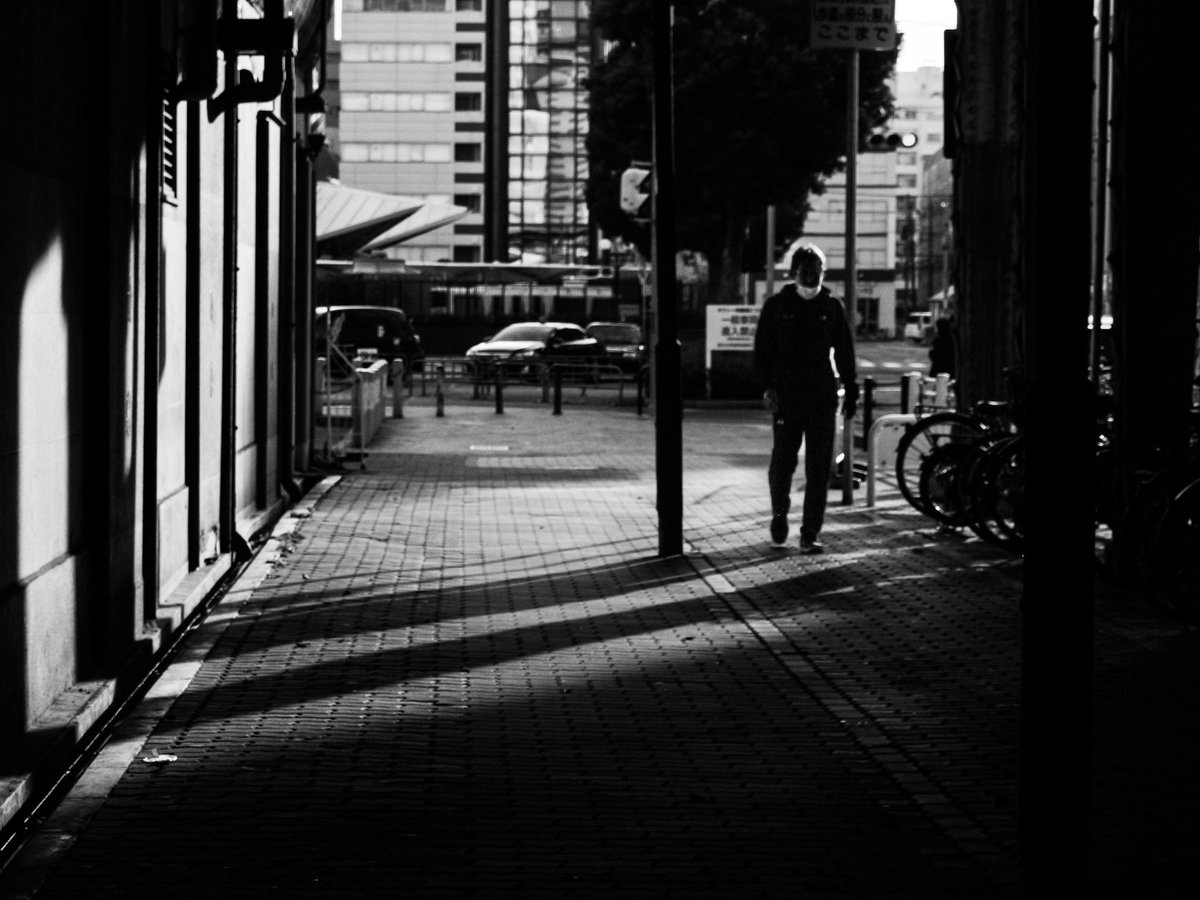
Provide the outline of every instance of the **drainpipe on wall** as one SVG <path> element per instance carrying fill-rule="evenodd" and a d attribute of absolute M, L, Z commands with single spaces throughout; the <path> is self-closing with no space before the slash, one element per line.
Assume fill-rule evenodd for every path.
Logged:
<path fill-rule="evenodd" d="M 223 192 L 223 294 L 221 379 L 221 442 L 219 525 L 220 553 L 230 553 L 234 546 L 236 437 L 235 432 L 236 393 L 235 366 L 237 293 L 238 179 L 238 107 L 233 101 L 218 105 L 219 97 L 212 102 L 224 115 Z M 225 52 L 225 97 L 232 91 L 238 80 L 237 54 Z M 226 22 L 237 19 L 237 3 L 227 3 L 223 8 Z"/>
<path fill-rule="evenodd" d="M 281 488 L 292 501 L 299 499 L 301 492 L 294 479 L 294 463 L 297 392 L 296 387 L 297 350 L 296 331 L 296 234 L 295 198 L 297 186 L 295 160 L 295 60 L 289 56 L 285 63 L 284 85 L 281 100 L 282 125 L 278 155 L 280 191 L 279 228 L 280 232 L 278 338 L 279 349 L 278 384 L 278 436 L 277 473 Z"/>
<path fill-rule="evenodd" d="M 217 43 L 225 58 L 224 91 L 209 102 L 210 119 L 222 114 L 225 119 L 224 148 L 224 261 L 223 282 L 224 308 L 222 341 L 221 490 L 219 521 L 221 553 L 235 552 L 243 560 L 250 555 L 249 545 L 236 531 L 236 420 L 237 400 L 236 383 L 238 204 L 238 105 L 243 102 L 260 103 L 275 99 L 283 90 L 286 64 L 294 39 L 294 22 L 284 16 L 283 0 L 266 0 L 261 19 L 239 19 L 237 2 L 226 2 L 217 26 Z M 262 81 L 240 78 L 237 59 L 242 55 L 257 55 L 263 58 Z"/>

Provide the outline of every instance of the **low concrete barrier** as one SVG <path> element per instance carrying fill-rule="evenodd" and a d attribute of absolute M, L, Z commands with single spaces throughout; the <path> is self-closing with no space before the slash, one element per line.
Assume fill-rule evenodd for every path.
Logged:
<path fill-rule="evenodd" d="M 317 357 L 314 373 L 315 426 L 318 436 L 316 443 L 322 447 L 323 462 L 329 463 L 356 453 L 363 464 L 367 449 L 387 414 L 387 388 L 388 362 L 381 360 L 366 363 L 355 360 L 349 378 L 333 378 L 325 357 Z"/>

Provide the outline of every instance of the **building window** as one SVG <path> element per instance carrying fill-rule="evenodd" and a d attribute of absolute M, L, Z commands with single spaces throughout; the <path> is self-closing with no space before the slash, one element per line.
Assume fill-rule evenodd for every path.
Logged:
<path fill-rule="evenodd" d="M 341 97 L 342 109 L 347 112 L 376 111 L 399 112 L 448 112 L 451 108 L 450 94 L 442 92 L 419 93 L 365 92 L 345 92 Z"/>
<path fill-rule="evenodd" d="M 478 162 L 482 161 L 482 145 L 478 143 L 456 143 L 454 146 L 454 160 L 457 162 Z"/>
<path fill-rule="evenodd" d="M 477 246 L 455 246 L 453 249 L 453 261 L 460 263 L 469 263 L 478 262 L 482 260 L 481 248 Z"/>
<path fill-rule="evenodd" d="M 917 154 L 914 152 L 909 152 L 897 152 L 896 157 L 896 162 L 898 166 L 915 166 L 917 163 Z"/>
<path fill-rule="evenodd" d="M 482 62 L 482 45 L 477 43 L 460 43 L 455 45 L 455 62 Z"/>
<path fill-rule="evenodd" d="M 456 194 L 453 198 L 454 205 L 463 207 L 470 213 L 480 213 L 482 206 L 482 198 L 480 194 Z"/>
<path fill-rule="evenodd" d="M 342 161 L 346 163 L 389 162 L 451 162 L 451 152 L 448 144 L 385 143 L 345 143 L 342 147 Z"/>
<path fill-rule="evenodd" d="M 931 144 L 940 144 L 942 141 L 942 137 L 940 133 L 931 132 L 926 135 L 926 141 Z"/>
<path fill-rule="evenodd" d="M 356 62 L 414 62 L 447 63 L 452 61 L 452 46 L 448 43 L 425 43 L 409 42 L 401 43 L 379 42 L 347 42 L 342 45 L 342 61 L 347 63 Z"/>
<path fill-rule="evenodd" d="M 904 188 L 913 188 L 917 187 L 917 176 L 914 174 L 899 174 L 897 177 L 897 186 Z"/>
<path fill-rule="evenodd" d="M 456 0 L 456 12 L 483 12 L 483 0 Z"/>
<path fill-rule="evenodd" d="M 363 12 L 446 12 L 446 0 L 363 0 Z"/>
<path fill-rule="evenodd" d="M 455 110 L 461 112 L 482 111 L 482 94 L 478 92 L 457 92 L 455 95 Z"/>

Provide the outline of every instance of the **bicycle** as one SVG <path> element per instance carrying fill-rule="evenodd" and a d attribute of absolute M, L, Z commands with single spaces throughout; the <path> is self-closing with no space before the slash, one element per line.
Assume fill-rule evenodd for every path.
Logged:
<path fill-rule="evenodd" d="M 998 401 L 983 401 L 974 406 L 971 414 L 952 411 L 934 413 L 918 419 L 906 429 L 897 446 L 896 477 L 901 494 L 913 507 L 947 525 L 964 524 L 951 474 L 969 456 L 972 442 L 985 437 L 1012 433 L 1011 404 Z M 920 491 L 923 472 L 927 485 L 924 499 Z"/>
<path fill-rule="evenodd" d="M 906 431 L 897 448 L 897 480 L 902 494 L 914 507 L 937 521 L 942 529 L 970 528 L 979 538 L 1018 553 L 1023 550 L 1024 478 L 1024 443 L 1019 432 L 1021 408 L 1015 401 L 987 400 L 975 404 L 969 413 L 950 411 L 936 413 L 917 420 Z M 1020 396 L 1021 383 L 1019 373 L 1010 369 L 1003 373 L 1010 397 Z"/>
<path fill-rule="evenodd" d="M 940 448 L 923 464 L 920 479 L 920 497 L 932 515 L 946 527 L 968 527 L 983 540 L 1017 553 L 1023 552 L 1024 486 L 1024 440 L 1022 435 L 996 430 L 962 442 L 948 444 Z"/>
<path fill-rule="evenodd" d="M 1176 618 L 1200 625 L 1200 409 L 1191 410 L 1191 434 L 1187 448 L 1174 453 L 1151 451 L 1132 455 L 1118 452 L 1109 441 L 1099 451 L 1095 500 L 1095 560 L 1099 574 L 1111 582 L 1137 589 L 1153 603 Z"/>
<path fill-rule="evenodd" d="M 1139 459 L 1129 460 L 1114 456 L 1100 461 L 1096 508 L 1096 562 L 1099 573 L 1111 582 L 1136 589 L 1163 610 L 1176 617 L 1200 625 L 1200 458 L 1171 459 L 1162 454 L 1149 454 Z"/>

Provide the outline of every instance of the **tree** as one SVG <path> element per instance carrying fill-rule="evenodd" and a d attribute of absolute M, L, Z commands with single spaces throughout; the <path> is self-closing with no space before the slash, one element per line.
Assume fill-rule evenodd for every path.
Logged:
<path fill-rule="evenodd" d="M 760 234 L 767 206 L 777 206 L 777 249 L 799 235 L 810 195 L 822 193 L 824 179 L 844 167 L 846 67 L 844 52 L 808 48 L 810 4 L 805 0 L 675 0 L 674 83 L 678 246 L 702 251 L 710 262 L 710 292 L 720 303 L 734 299 L 747 254 L 747 234 L 754 225 Z M 594 0 L 592 21 L 608 51 L 590 75 L 589 206 L 593 220 L 608 234 L 623 236 L 647 252 L 647 236 L 617 208 L 619 174 L 633 160 L 651 159 L 652 0 Z M 884 80 L 894 69 L 896 52 L 861 54 L 860 131 L 881 125 L 891 116 L 894 100 Z"/>

